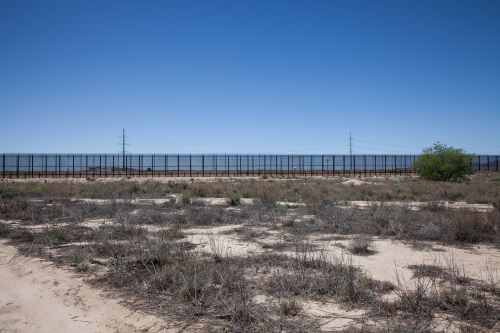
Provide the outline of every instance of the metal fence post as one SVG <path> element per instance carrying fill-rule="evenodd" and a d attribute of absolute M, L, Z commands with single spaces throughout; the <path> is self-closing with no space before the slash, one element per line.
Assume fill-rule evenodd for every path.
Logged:
<path fill-rule="evenodd" d="M 332 155 L 332 176 L 335 176 L 335 155 Z"/>
<path fill-rule="evenodd" d="M 314 163 L 313 164 L 314 159 L 312 155 L 310 157 L 310 170 L 311 176 L 313 175 Z"/>
<path fill-rule="evenodd" d="M 218 177 L 218 156 L 214 156 L 215 164 L 215 176 Z"/>
<path fill-rule="evenodd" d="M 356 174 L 356 155 L 353 155 L 352 158 L 353 160 L 351 162 L 351 166 L 353 166 L 353 174 L 355 178 Z"/>
<path fill-rule="evenodd" d="M 5 154 L 3 154 L 2 161 L 2 178 L 5 178 Z"/>

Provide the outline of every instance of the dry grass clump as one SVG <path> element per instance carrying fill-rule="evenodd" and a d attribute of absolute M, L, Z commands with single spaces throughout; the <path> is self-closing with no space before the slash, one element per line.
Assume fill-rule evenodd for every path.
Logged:
<path fill-rule="evenodd" d="M 417 278 L 416 288 L 412 289 L 406 288 L 398 288 L 397 291 L 399 297 L 398 301 L 388 307 L 398 311 L 402 311 L 413 317 L 418 317 L 430 320 L 435 312 L 447 313 L 462 320 L 470 321 L 491 329 L 500 318 L 500 309 L 493 304 L 499 300 L 492 300 L 490 295 L 479 293 L 472 287 L 465 285 L 458 285 L 447 283 L 443 284 L 439 284 L 433 279 Z"/>
<path fill-rule="evenodd" d="M 247 226 L 243 226 L 243 227 L 234 228 L 224 232 L 224 234 L 237 234 L 241 240 L 246 241 L 257 241 L 261 239 L 265 238 L 271 235 L 269 232 L 263 229 L 259 229 L 252 227 Z"/>
<path fill-rule="evenodd" d="M 218 206 L 190 206 L 185 208 L 183 214 L 178 214 L 174 215 L 174 223 L 180 226 L 200 226 L 220 224 L 232 224 L 239 216 L 237 212 L 229 211 L 224 207 Z"/>
<path fill-rule="evenodd" d="M 176 226 L 175 225 L 171 227 L 166 229 L 162 229 L 159 233 L 159 237 L 171 240 L 184 239 L 186 236 L 183 231 Z"/>
<path fill-rule="evenodd" d="M 392 314 L 396 311 L 402 311 L 412 318 L 421 321 L 430 321 L 435 313 L 442 313 L 450 315 L 454 318 L 475 324 L 485 328 L 491 329 L 500 318 L 500 309 L 498 305 L 500 301 L 499 295 L 495 293 L 495 287 L 491 288 L 487 282 L 470 278 L 465 275 L 464 271 L 459 268 L 452 257 L 445 260 L 447 265 L 443 266 L 435 264 L 425 264 L 408 266 L 414 271 L 413 286 L 409 287 L 406 282 L 399 279 L 398 287 L 396 291 L 400 299 L 391 304 L 384 304 L 385 310 Z"/>
<path fill-rule="evenodd" d="M 79 272 L 85 272 L 89 271 L 91 264 L 92 255 L 91 251 L 87 248 L 78 248 L 73 251 L 69 258 L 72 266 Z"/>
<path fill-rule="evenodd" d="M 375 252 L 372 248 L 373 240 L 369 237 L 365 235 L 357 235 L 352 238 L 349 242 L 348 248 L 351 253 L 358 255 L 369 255 L 375 253 Z"/>
<path fill-rule="evenodd" d="M 324 253 L 317 255 L 305 253 L 297 253 L 294 257 L 287 261 L 287 265 L 276 270 L 267 281 L 267 287 L 269 292 L 280 296 L 298 296 L 318 298 L 330 296 L 342 302 L 355 303 L 364 303 L 373 300 L 376 294 L 385 292 L 393 288 L 388 284 L 378 283 L 365 276 L 353 265 L 351 257 L 335 257 L 332 262 L 326 258 Z"/>
<path fill-rule="evenodd" d="M 229 205 L 233 206 L 237 206 L 240 205 L 241 201 L 241 196 L 239 194 L 235 193 L 230 196 L 228 200 Z"/>
<path fill-rule="evenodd" d="M 296 234 L 300 234 L 316 232 L 346 234 L 358 234 L 388 236 L 406 240 L 420 240 L 439 241 L 448 243 L 459 242 L 475 243 L 480 242 L 500 242 L 500 213 L 496 211 L 488 212 L 480 212 L 463 209 L 440 209 L 436 211 L 428 208 L 416 211 L 403 207 L 378 205 L 365 210 L 346 209 L 332 205 L 307 206 L 306 211 L 313 214 L 319 218 L 319 222 L 288 226 L 288 230 Z"/>
<path fill-rule="evenodd" d="M 302 305 L 294 298 L 290 298 L 292 299 L 285 299 L 280 301 L 279 304 L 279 308 L 282 315 L 289 316 L 295 316 L 299 314 L 302 310 Z"/>

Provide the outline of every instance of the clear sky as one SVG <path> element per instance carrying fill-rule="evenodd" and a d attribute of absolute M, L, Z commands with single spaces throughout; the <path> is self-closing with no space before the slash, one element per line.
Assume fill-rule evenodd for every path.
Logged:
<path fill-rule="evenodd" d="M 500 1 L 423 1 L 305 1 L 185 1 L 114 1 L 108 0 L 52 1 L 1 0 L 0 5 L 0 152 L 118 152 L 122 127 L 128 131 L 128 151 L 135 153 L 219 152 L 236 153 L 347 153 L 349 132 L 353 133 L 354 153 L 413 153 L 438 141 L 479 153 L 500 153 Z"/>

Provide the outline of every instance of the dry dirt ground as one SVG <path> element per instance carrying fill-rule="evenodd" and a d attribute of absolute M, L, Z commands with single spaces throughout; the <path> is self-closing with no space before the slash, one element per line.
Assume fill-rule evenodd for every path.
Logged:
<path fill-rule="evenodd" d="M 65 267 L 58 266 L 52 262 L 38 258 L 24 256 L 13 246 L 3 239 L 0 243 L 0 322 L 1 332 L 182 332 L 184 323 L 132 309 L 124 298 L 91 286 L 85 280 L 85 276 Z M 375 239 L 373 247 L 376 252 L 370 256 L 356 256 L 353 262 L 376 280 L 387 281 L 397 284 L 396 273 L 407 283 L 412 283 L 412 271 L 407 267 L 424 263 L 443 265 L 453 259 L 470 277 L 486 280 L 500 271 L 500 248 L 489 245 L 477 245 L 465 248 L 431 244 L 419 249 L 412 245 L 395 240 Z M 257 243 L 244 241 L 226 233 L 242 226 L 233 225 L 210 228 L 194 228 L 186 230 L 187 240 L 197 245 L 200 251 L 211 252 L 210 238 L 215 238 L 220 246 L 219 250 L 230 256 L 244 256 L 266 251 Z M 305 301 L 303 305 L 305 312 L 319 319 L 321 331 L 337 331 L 347 327 L 365 313 L 361 310 L 350 309 L 334 302 Z M 348 239 L 322 240 L 321 235 L 311 238 L 311 243 L 318 246 L 332 256 L 344 254 Z M 259 241 L 263 244 L 280 244 L 284 238 L 277 232 L 272 232 L 269 236 Z M 446 331 L 458 331 L 456 327 L 452 328 L 442 324 Z"/>
<path fill-rule="evenodd" d="M 114 297 L 89 286 L 81 275 L 41 259 L 24 256 L 18 253 L 17 248 L 0 241 L 0 332 L 65 332 L 163 332 L 172 331 L 162 320 L 154 316 L 131 310 L 122 304 L 125 300 Z"/>
<path fill-rule="evenodd" d="M 96 254 L 83 272 L 68 264 L 68 253 L 80 247 L 96 246 L 105 243 L 102 239 L 80 239 L 77 235 L 58 242 L 52 241 L 50 231 L 82 227 L 84 232 L 125 232 L 128 238 L 118 238 L 113 245 L 135 244 L 136 239 L 156 241 L 159 234 L 167 233 L 171 243 L 182 242 L 192 245 L 197 256 L 220 260 L 247 258 L 278 254 L 292 258 L 307 253 L 308 258 L 324 258 L 325 262 L 334 263 L 341 257 L 372 280 L 392 284 L 395 288 L 382 293 L 380 298 L 389 301 L 401 298 L 404 292 L 419 290 L 421 280 L 416 278 L 414 266 L 425 265 L 451 270 L 468 281 L 475 281 L 489 297 L 500 291 L 500 249 L 497 237 L 469 241 L 414 239 L 393 234 L 369 234 L 369 250 L 365 253 L 352 252 L 352 243 L 361 236 L 356 232 L 340 232 L 336 229 L 321 229 L 326 222 L 306 209 L 306 203 L 274 201 L 271 215 L 252 215 L 254 206 L 258 207 L 259 198 L 241 198 L 235 206 L 228 205 L 228 198 L 190 197 L 188 201 L 180 195 L 173 193 L 163 198 L 132 198 L 120 200 L 81 198 L 58 202 L 61 199 L 27 198 L 20 203 L 33 210 L 31 214 L 15 211 L 22 217 L 8 218 L 12 212 L 5 213 L 0 219 L 0 226 L 6 228 L 8 237 L 0 238 L 0 332 L 166 332 L 239 331 L 241 327 L 230 329 L 223 325 L 219 329 L 217 324 L 226 317 L 216 313 L 214 326 L 210 327 L 209 311 L 184 318 L 170 313 L 168 306 L 160 311 L 151 311 L 151 307 L 137 307 L 137 299 L 94 280 L 105 275 L 110 258 Z M 342 301 L 335 297 L 298 293 L 291 298 L 299 303 L 297 320 L 311 320 L 311 328 L 294 323 L 274 331 L 341 331 L 353 329 L 369 332 L 392 331 L 412 331 L 385 326 L 376 329 L 379 319 L 385 323 L 387 314 L 375 315 L 371 305 Z M 352 219 L 350 211 L 365 211 L 366 216 L 379 215 L 382 209 L 396 210 L 396 214 L 423 211 L 421 217 L 443 221 L 459 215 L 476 217 L 485 214 L 498 220 L 496 208 L 489 202 L 476 203 L 439 201 L 429 208 L 430 203 L 418 201 L 347 200 L 335 203 L 336 209 L 327 214 L 342 214 L 335 223 L 347 223 L 343 219 Z M 458 317 L 456 311 L 437 307 L 436 314 L 424 315 L 428 322 L 420 332 L 500 332 L 500 324 L 464 315 Z M 251 301 L 267 310 L 272 320 L 295 316 L 294 310 L 283 310 L 277 296 L 257 287 Z M 200 211 L 211 208 L 217 209 L 217 214 L 242 214 L 243 218 L 228 222 L 190 223 L 189 216 L 199 220 Z M 44 209 L 60 205 L 66 207 L 55 219 L 45 217 L 35 222 L 33 209 L 39 209 L 47 214 Z M 264 283 L 280 269 L 271 266 L 255 274 Z M 102 206 L 117 210 L 113 205 L 128 205 L 128 212 L 93 213 Z M 340 184 L 347 187 L 363 188 L 370 181 L 348 180 Z M 415 320 L 400 314 L 408 309 L 400 307 L 393 313 L 397 320 Z M 8 212 L 9 201 L 20 210 L 18 199 L 5 199 L 3 211 Z M 492 318 L 498 318 L 498 298 L 494 296 Z M 302 224 L 315 226 L 314 231 L 300 229 Z M 220 219 L 207 214 L 200 219 Z M 392 224 L 396 216 L 383 217 Z M 43 235 L 44 243 L 33 242 L 38 239 Z M 24 232 L 29 232 L 31 238 L 24 239 Z M 156 215 L 148 216 L 147 211 L 154 211 Z"/>

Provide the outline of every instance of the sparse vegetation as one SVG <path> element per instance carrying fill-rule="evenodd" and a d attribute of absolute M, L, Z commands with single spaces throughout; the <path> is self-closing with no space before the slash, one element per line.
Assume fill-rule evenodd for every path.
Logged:
<path fill-rule="evenodd" d="M 152 313 L 172 316 L 186 322 L 196 322 L 205 330 L 233 332 L 299 332 L 320 330 L 320 319 L 304 303 L 331 303 L 343 307 L 362 310 L 365 315 L 353 321 L 352 332 L 411 331 L 432 332 L 436 312 L 460 322 L 464 331 L 474 328 L 490 330 L 499 318 L 500 286 L 496 277 L 492 275 L 481 280 L 468 276 L 451 258 L 442 265 L 432 264 L 408 265 L 414 276 L 408 281 L 400 280 L 397 284 L 375 279 L 357 264 L 358 260 L 371 260 L 385 249 L 377 244 L 385 239 L 456 246 L 494 246 L 499 244 L 500 216 L 498 209 L 483 211 L 447 208 L 436 203 L 420 206 L 417 211 L 403 205 L 392 205 L 383 201 L 445 198 L 456 200 L 473 197 L 473 202 L 495 203 L 500 183 L 480 175 L 464 183 L 435 183 L 420 179 L 406 179 L 346 187 L 334 181 L 321 180 L 295 181 L 259 180 L 235 182 L 192 183 L 176 182 L 163 183 L 149 182 L 134 187 L 124 181 L 106 183 L 62 184 L 59 190 L 50 184 L 37 184 L 35 190 L 24 183 L 0 183 L 0 236 L 27 255 L 38 256 L 71 266 L 91 280 L 94 285 L 112 289 Z M 347 206 L 343 199 L 353 198 L 382 199 L 380 204 L 359 208 Z M 210 196 L 226 197 L 224 203 L 210 204 Z M 252 204 L 241 204 L 241 197 L 258 199 Z M 161 198 L 161 201 L 138 201 L 133 198 Z M 97 198 L 106 200 L 68 200 L 75 194 L 76 198 Z M 372 246 L 375 235 L 377 247 Z"/>
<path fill-rule="evenodd" d="M 295 298 L 290 298 L 292 299 L 287 299 L 280 301 L 279 306 L 281 314 L 287 316 L 295 316 L 299 314 L 302 310 L 302 306 L 301 305 Z"/>
<path fill-rule="evenodd" d="M 91 255 L 91 254 L 89 250 L 85 248 L 78 248 L 74 250 L 74 251 L 70 256 L 70 258 L 71 266 L 75 267 L 75 269 L 79 272 L 86 272 L 90 269 L 91 261 L 90 263 Z"/>
<path fill-rule="evenodd" d="M 351 253 L 358 255 L 369 255 L 374 253 L 374 250 L 372 248 L 372 244 L 373 242 L 371 238 L 367 236 L 361 235 L 359 235 L 354 237 L 350 240 L 348 248 Z"/>
<path fill-rule="evenodd" d="M 238 206 L 241 202 L 241 196 L 238 194 L 234 194 L 230 196 L 229 200 L 229 204 L 232 206 Z"/>

